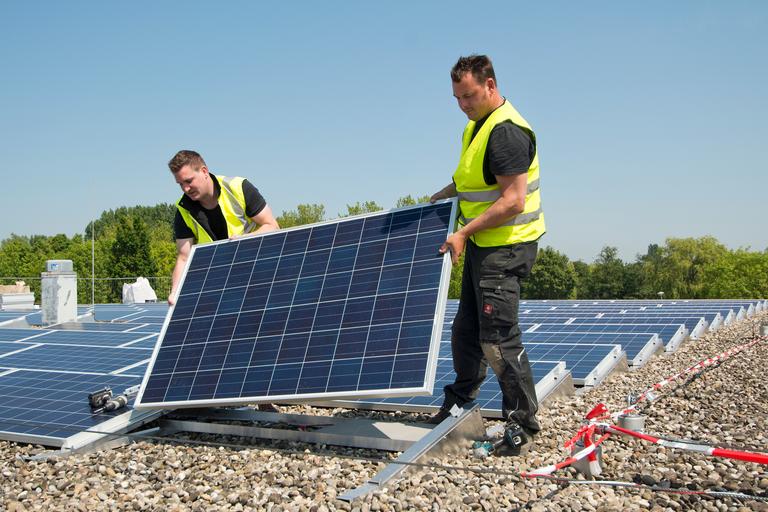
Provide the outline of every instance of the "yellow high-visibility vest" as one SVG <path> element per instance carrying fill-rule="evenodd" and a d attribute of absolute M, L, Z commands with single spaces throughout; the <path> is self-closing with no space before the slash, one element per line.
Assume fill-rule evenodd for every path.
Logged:
<path fill-rule="evenodd" d="M 473 139 L 475 122 L 470 120 L 463 133 L 462 150 L 458 166 L 453 176 L 458 194 L 460 214 L 458 221 L 462 227 L 479 216 L 501 196 L 498 183 L 490 185 L 485 182 L 483 172 L 483 163 L 487 145 L 492 129 L 499 123 L 509 120 L 526 131 L 535 143 L 535 134 L 527 122 L 509 102 L 505 101 L 499 108 L 492 112 Z M 536 240 L 546 232 L 539 187 L 539 165 L 537 150 L 527 172 L 527 188 L 524 211 L 499 226 L 479 231 L 470 237 L 476 245 L 483 247 L 495 247 Z"/>
<path fill-rule="evenodd" d="M 237 177 L 230 177 L 211 175 L 220 184 L 220 193 L 218 199 L 218 203 L 225 219 L 229 236 L 238 235 L 256 230 L 258 225 L 246 215 L 246 205 L 242 185 L 245 178 Z M 206 230 L 196 221 L 192 215 L 181 203 L 185 195 L 177 203 L 177 207 L 185 223 L 194 233 L 196 243 L 201 244 L 209 243 L 213 240 Z"/>

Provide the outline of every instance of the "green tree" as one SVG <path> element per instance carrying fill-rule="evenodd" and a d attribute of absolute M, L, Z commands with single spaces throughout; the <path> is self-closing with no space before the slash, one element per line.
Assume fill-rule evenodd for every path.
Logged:
<path fill-rule="evenodd" d="M 748 299 L 764 298 L 768 297 L 768 253 L 752 252 L 743 249 L 739 249 L 704 266 L 701 270 L 701 281 L 700 298 L 719 299 L 734 299 L 739 298 Z"/>
<path fill-rule="evenodd" d="M 374 201 L 366 201 L 361 203 L 359 201 L 355 203 L 347 206 L 347 212 L 339 214 L 339 217 L 345 217 L 367 213 L 370 213 L 382 210 L 383 208 Z"/>
<path fill-rule="evenodd" d="M 624 264 L 622 284 L 622 294 L 621 298 L 628 299 L 639 299 L 645 297 L 644 292 L 644 279 L 642 263 L 638 262 Z"/>
<path fill-rule="evenodd" d="M 105 210 L 95 222 L 88 223 L 85 229 L 85 238 L 91 239 L 91 230 L 95 228 L 95 237 L 110 238 L 114 236 L 121 217 L 126 216 L 133 218 L 141 218 L 146 225 L 153 239 L 156 237 L 172 241 L 172 230 L 173 222 L 177 209 L 175 204 L 161 203 L 154 206 L 143 206 L 121 207 L 111 210 Z"/>
<path fill-rule="evenodd" d="M 521 297 L 528 299 L 566 299 L 571 297 L 575 289 L 577 277 L 573 265 L 565 254 L 561 253 L 550 247 L 544 247 L 538 251 L 537 259 L 530 276 L 522 281 L 522 288 Z"/>
<path fill-rule="evenodd" d="M 648 292 L 654 287 L 656 292 L 663 291 L 666 298 L 702 298 L 705 283 L 703 279 L 702 270 L 706 267 L 729 255 L 728 249 L 711 236 L 706 236 L 699 238 L 670 238 L 666 240 L 665 245 L 652 255 L 647 255 L 642 264 L 645 282 L 645 288 Z"/>
<path fill-rule="evenodd" d="M 590 268 L 588 264 L 580 260 L 576 260 L 572 262 L 574 270 L 575 278 L 575 289 L 572 295 L 573 298 L 580 299 L 588 298 L 588 293 L 587 288 L 589 280 L 589 276 Z"/>
<path fill-rule="evenodd" d="M 449 284 L 448 298 L 453 299 L 459 299 L 461 295 L 462 281 L 462 277 L 464 265 L 464 253 L 462 253 L 457 264 L 452 266 Z"/>
<path fill-rule="evenodd" d="M 590 268 L 588 280 L 585 289 L 587 298 L 596 299 L 615 299 L 623 297 L 624 277 L 624 264 L 622 260 L 618 258 L 618 248 L 606 245 L 601 251 L 597 258 Z"/>
<path fill-rule="evenodd" d="M 320 204 L 299 204 L 296 210 L 284 211 L 277 218 L 278 223 L 281 228 L 286 228 L 320 222 L 325 219 L 325 207 Z"/>
<path fill-rule="evenodd" d="M 399 198 L 396 203 L 396 208 L 421 204 L 429 202 L 430 196 L 428 195 L 420 196 L 414 199 L 410 194 Z"/>
<path fill-rule="evenodd" d="M 151 246 L 147 227 L 143 220 L 139 217 L 130 218 L 127 214 L 119 217 L 115 238 L 111 246 L 111 254 L 112 270 L 114 277 L 122 277 L 155 276 L 157 272 L 157 266 L 151 255 Z M 116 302 L 121 298 L 122 282 L 116 282 L 111 299 Z"/>

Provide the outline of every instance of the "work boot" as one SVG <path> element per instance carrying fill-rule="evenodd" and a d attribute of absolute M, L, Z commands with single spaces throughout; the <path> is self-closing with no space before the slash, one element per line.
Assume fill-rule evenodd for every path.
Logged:
<path fill-rule="evenodd" d="M 499 456 L 513 456 L 526 455 L 534 445 L 533 436 L 529 434 L 517 423 L 511 422 L 505 426 L 505 430 L 502 438 L 502 442 L 494 445 L 493 454 Z"/>
<path fill-rule="evenodd" d="M 439 424 L 451 415 L 450 410 L 445 408 L 441 408 L 438 412 L 431 416 L 426 422 L 427 424 L 431 424 L 435 425 Z"/>
<path fill-rule="evenodd" d="M 257 404 L 256 409 L 257 410 L 263 412 L 268 412 L 279 413 L 281 412 L 279 408 L 273 404 L 267 403 L 260 403 L 262 404 Z"/>

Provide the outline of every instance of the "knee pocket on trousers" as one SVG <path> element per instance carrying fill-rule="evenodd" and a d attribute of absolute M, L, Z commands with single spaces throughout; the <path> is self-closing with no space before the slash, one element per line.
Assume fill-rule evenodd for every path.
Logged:
<path fill-rule="evenodd" d="M 492 285 L 492 282 L 483 281 L 480 286 L 482 301 L 480 308 L 480 341 L 496 343 L 509 336 L 511 329 L 516 327 L 518 322 L 518 292 Z"/>

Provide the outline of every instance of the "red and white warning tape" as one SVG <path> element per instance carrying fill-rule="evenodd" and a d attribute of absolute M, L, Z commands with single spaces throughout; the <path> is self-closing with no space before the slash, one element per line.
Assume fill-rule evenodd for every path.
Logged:
<path fill-rule="evenodd" d="M 696 452 L 711 456 L 727 458 L 762 464 L 768 464 L 768 454 L 757 452 L 753 452 L 720 448 L 698 443 L 668 440 L 647 434 L 634 431 L 620 427 L 616 425 L 604 425 L 603 430 L 608 433 L 617 433 L 633 437 L 669 448 L 678 449 Z"/>
<path fill-rule="evenodd" d="M 697 443 L 669 440 L 634 431 L 604 422 L 606 420 L 615 421 L 619 416 L 636 411 L 638 405 L 645 401 L 651 401 L 657 398 L 656 392 L 675 381 L 695 375 L 765 340 L 764 336 L 749 342 L 729 349 L 718 355 L 705 359 L 686 369 L 653 385 L 640 394 L 632 405 L 617 413 L 610 414 L 606 406 L 599 402 L 585 417 L 586 421 L 576 434 L 563 445 L 567 449 L 572 449 L 580 439 L 585 447 L 559 463 L 543 466 L 528 472 L 522 472 L 521 476 L 530 478 L 547 477 L 556 471 L 571 465 L 587 457 L 591 474 L 596 477 L 601 471 L 597 458 L 596 448 L 612 434 L 623 434 L 670 448 L 692 451 L 715 457 L 722 457 L 768 465 L 768 454 L 762 453 L 720 448 Z M 602 434 L 598 439 L 594 440 L 595 434 Z"/>
<path fill-rule="evenodd" d="M 616 420 L 619 415 L 630 413 L 636 410 L 637 406 L 644 401 L 652 401 L 659 397 L 654 393 L 661 390 L 668 385 L 679 380 L 702 372 L 709 367 L 720 364 L 723 361 L 753 346 L 762 341 L 766 341 L 764 337 L 759 337 L 747 343 L 733 347 L 715 356 L 707 358 L 691 366 L 672 376 L 666 378 L 651 386 L 640 394 L 636 399 L 635 403 L 619 412 L 611 414 L 611 419 Z"/>

